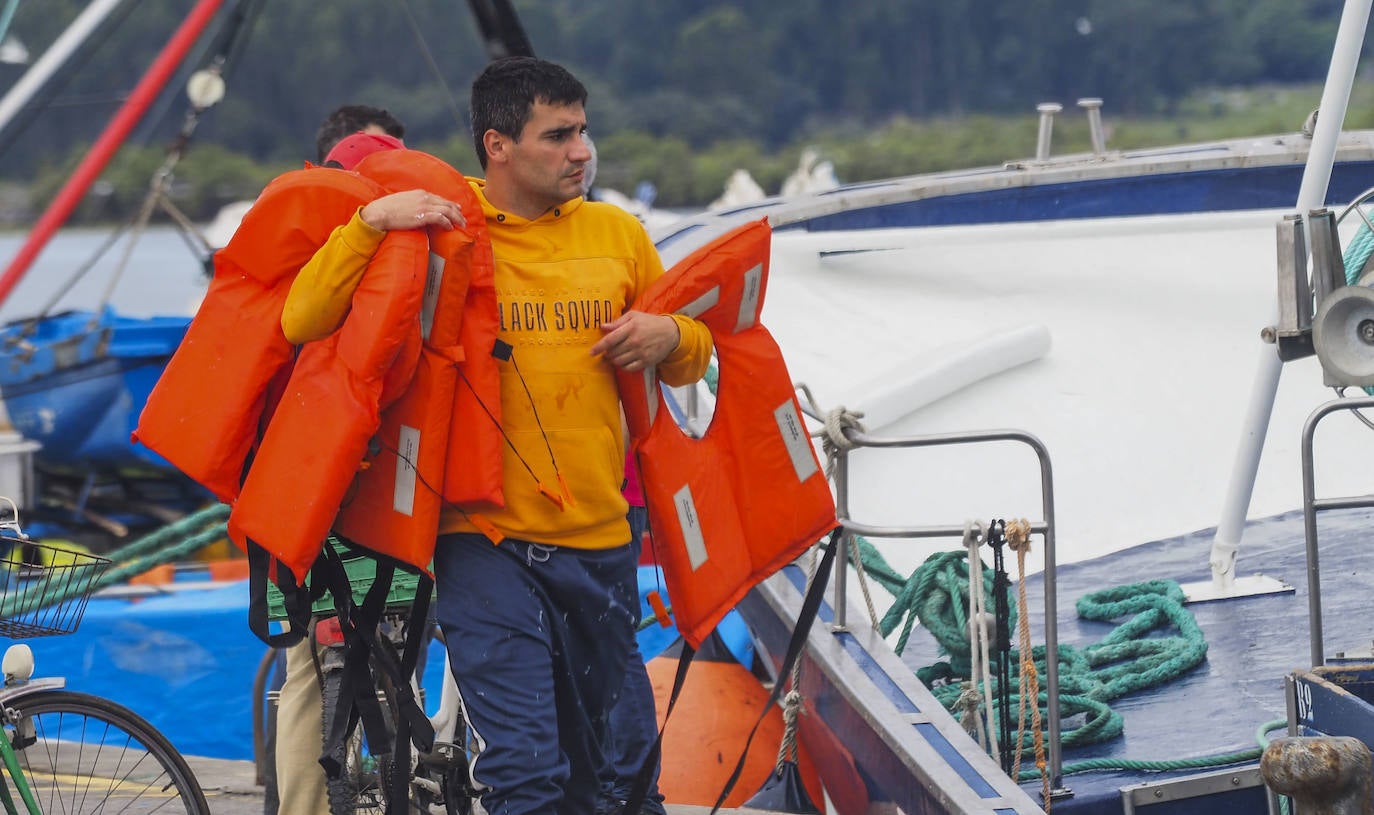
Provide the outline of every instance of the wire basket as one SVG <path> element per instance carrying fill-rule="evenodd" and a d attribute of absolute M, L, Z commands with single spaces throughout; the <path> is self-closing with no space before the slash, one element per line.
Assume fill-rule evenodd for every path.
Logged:
<path fill-rule="evenodd" d="M 111 564 L 111 560 L 87 552 L 64 549 L 58 546 L 5 536 L 0 540 L 0 636 L 15 638 L 51 636 L 72 633 L 78 626 L 99 577 Z"/>

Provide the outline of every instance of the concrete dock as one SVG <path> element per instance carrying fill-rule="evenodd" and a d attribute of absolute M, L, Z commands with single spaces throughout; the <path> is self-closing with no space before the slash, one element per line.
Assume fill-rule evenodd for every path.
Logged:
<path fill-rule="evenodd" d="M 187 760 L 205 792 L 211 811 L 215 815 L 261 815 L 264 807 L 264 788 L 257 784 L 254 762 L 187 757 Z M 710 807 L 670 804 L 666 806 L 668 815 L 708 815 Z M 745 809 L 721 809 L 722 815 L 769 815 L 759 810 Z M 282 815 L 312 815 L 308 813 L 282 813 Z"/>

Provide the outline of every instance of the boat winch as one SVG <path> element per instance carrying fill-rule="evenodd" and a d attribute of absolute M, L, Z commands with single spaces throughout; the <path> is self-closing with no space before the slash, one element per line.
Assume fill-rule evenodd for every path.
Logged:
<path fill-rule="evenodd" d="M 1336 387 L 1374 387 L 1374 253 L 1366 258 L 1343 258 L 1338 230 L 1339 222 L 1357 206 L 1353 205 L 1338 217 L 1327 207 L 1311 211 L 1305 218 L 1296 214 L 1285 216 L 1277 226 L 1278 262 L 1278 323 L 1262 332 L 1265 339 L 1276 344 L 1281 360 L 1288 361 L 1316 354 L 1322 366 L 1325 385 Z M 1374 238 L 1365 226 L 1352 243 Z"/>

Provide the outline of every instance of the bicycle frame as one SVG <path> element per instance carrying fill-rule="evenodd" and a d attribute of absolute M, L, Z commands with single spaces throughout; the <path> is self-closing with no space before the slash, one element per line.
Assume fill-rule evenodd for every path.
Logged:
<path fill-rule="evenodd" d="M 18 728 L 22 727 L 22 721 L 14 713 L 10 703 L 20 701 L 23 697 L 49 690 L 65 688 L 65 679 L 57 677 L 26 680 L 23 684 L 7 687 L 0 691 L 0 707 L 3 711 L 4 721 L 8 724 L 13 724 Z M 43 815 L 21 766 L 10 738 L 0 738 L 0 758 L 4 766 L 30 815 Z M 19 811 L 7 786 L 0 784 L 0 800 L 8 815 L 18 815 Z M 18 732 L 16 736 L 20 739 L 32 738 L 34 734 Z"/>

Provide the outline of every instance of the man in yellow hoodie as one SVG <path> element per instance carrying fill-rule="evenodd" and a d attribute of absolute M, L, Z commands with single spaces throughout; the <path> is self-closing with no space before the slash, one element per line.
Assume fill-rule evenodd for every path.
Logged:
<path fill-rule="evenodd" d="M 469 723 L 481 751 L 471 767 L 488 814 L 591 813 L 604 760 L 598 734 L 621 686 L 639 612 L 635 562 L 622 492 L 625 447 L 615 369 L 638 371 L 651 367 L 670 385 L 699 380 L 709 363 L 712 342 L 707 327 L 690 318 L 633 311 L 630 306 L 663 272 L 656 250 L 638 219 L 613 205 L 583 200 L 582 185 L 591 153 L 585 141 L 587 89 L 565 69 L 540 59 L 516 57 L 493 61 L 472 84 L 471 105 L 474 140 L 487 179 L 470 181 L 482 204 L 493 249 L 501 328 L 495 354 L 500 361 L 502 422 L 508 442 L 504 451 L 504 508 L 480 510 L 496 532 L 479 530 L 455 507 L 444 512 L 435 557 L 438 614 Z M 336 327 L 342 310 L 325 305 L 352 290 L 325 270 L 298 277 L 283 314 L 283 330 L 296 343 L 321 336 Z M 424 223 L 449 203 L 422 199 L 416 190 L 414 213 L 396 216 Z"/>

